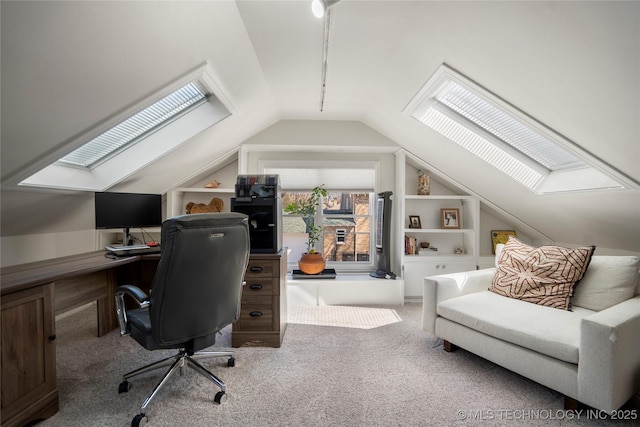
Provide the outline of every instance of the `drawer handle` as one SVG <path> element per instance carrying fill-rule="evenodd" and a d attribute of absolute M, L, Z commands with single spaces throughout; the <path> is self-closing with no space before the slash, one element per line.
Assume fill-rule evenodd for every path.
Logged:
<path fill-rule="evenodd" d="M 260 317 L 264 314 L 262 312 L 258 311 L 252 311 L 251 313 L 250 311 L 250 316 L 253 317 Z"/>
<path fill-rule="evenodd" d="M 262 272 L 263 268 L 259 266 L 252 266 L 248 269 L 252 272 Z"/>
<path fill-rule="evenodd" d="M 253 290 L 259 290 L 263 288 L 264 287 L 260 284 L 252 284 L 248 287 Z"/>

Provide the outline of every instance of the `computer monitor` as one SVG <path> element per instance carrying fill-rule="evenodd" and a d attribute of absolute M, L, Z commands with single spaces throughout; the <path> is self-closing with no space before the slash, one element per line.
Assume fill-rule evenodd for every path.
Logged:
<path fill-rule="evenodd" d="M 161 195 L 157 194 L 123 193 L 111 192 L 95 192 L 95 225 L 96 229 L 104 229 L 123 228 L 125 235 L 124 244 L 129 245 L 134 244 L 128 229 L 132 228 L 153 227 L 158 227 L 162 225 L 162 204 Z"/>

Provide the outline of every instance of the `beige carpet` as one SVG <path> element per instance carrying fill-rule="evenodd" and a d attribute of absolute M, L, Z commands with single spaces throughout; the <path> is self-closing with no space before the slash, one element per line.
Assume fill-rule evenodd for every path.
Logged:
<path fill-rule="evenodd" d="M 441 341 L 420 329 L 421 305 L 415 303 L 396 307 L 328 307 L 292 309 L 292 321 L 289 325 L 281 349 L 248 346 L 235 349 L 237 364 L 232 368 L 226 367 L 226 360 L 212 360 L 204 363 L 228 384 L 228 400 L 221 405 L 213 404 L 213 397 L 217 390 L 211 383 L 187 369 L 186 375 L 173 377 L 148 408 L 149 426 L 245 426 L 249 427 L 292 426 L 450 426 L 454 425 L 593 426 L 621 425 L 614 421 L 577 418 L 562 411 L 563 399 L 559 394 L 462 350 L 449 354 L 442 350 Z M 171 353 L 167 351 L 148 352 L 127 337 L 121 338 L 116 330 L 100 338 L 95 337 L 95 309 L 88 309 L 57 322 L 58 383 L 61 410 L 39 426 L 127 426 L 139 411 L 139 406 L 158 381 L 161 372 L 150 373 L 132 380 L 133 386 L 127 394 L 117 394 L 122 373 Z M 214 348 L 230 349 L 230 328 L 226 328 Z"/>

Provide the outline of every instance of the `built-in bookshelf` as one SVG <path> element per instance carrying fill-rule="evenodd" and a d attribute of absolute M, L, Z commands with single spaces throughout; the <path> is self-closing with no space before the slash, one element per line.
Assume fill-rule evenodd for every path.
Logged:
<path fill-rule="evenodd" d="M 235 196 L 235 190 L 231 188 L 175 188 L 167 193 L 167 217 L 170 217 L 186 213 L 186 205 L 190 202 L 207 204 L 215 197 L 220 198 L 224 204 L 223 212 L 230 212 L 230 200 Z"/>
<path fill-rule="evenodd" d="M 429 175 L 429 167 L 402 153 L 398 153 L 396 167 L 397 178 L 400 184 L 396 188 L 396 199 L 398 217 L 396 221 L 397 238 L 396 245 L 396 264 L 400 264 L 400 269 L 405 285 L 405 298 L 423 298 L 423 280 L 426 276 L 472 270 L 476 268 L 479 251 L 479 233 L 480 203 L 477 197 L 466 194 L 457 194 L 431 176 L 430 195 L 417 195 L 418 170 L 422 170 Z"/>

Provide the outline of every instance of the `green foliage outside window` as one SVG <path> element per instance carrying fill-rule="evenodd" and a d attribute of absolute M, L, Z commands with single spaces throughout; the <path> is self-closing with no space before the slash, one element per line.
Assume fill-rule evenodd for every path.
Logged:
<path fill-rule="evenodd" d="M 327 196 L 327 190 L 325 190 L 324 185 L 316 186 L 311 192 L 309 198 L 297 200 L 288 204 L 283 208 L 284 212 L 289 214 L 300 215 L 303 219 L 306 225 L 306 231 L 308 235 L 307 244 L 307 253 L 311 254 L 316 252 L 315 244 L 322 238 L 322 226 L 315 223 L 316 212 L 320 205 L 321 198 Z"/>

